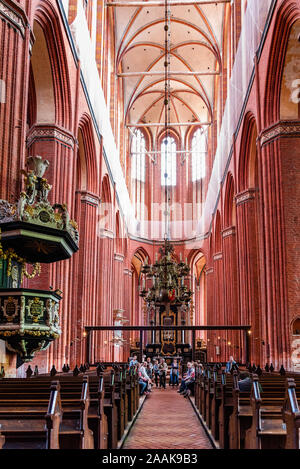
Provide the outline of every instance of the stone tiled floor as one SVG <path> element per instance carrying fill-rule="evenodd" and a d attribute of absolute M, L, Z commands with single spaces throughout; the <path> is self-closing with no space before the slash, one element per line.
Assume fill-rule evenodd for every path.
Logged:
<path fill-rule="evenodd" d="M 192 407 L 189 401 L 177 393 L 177 388 L 170 388 L 165 389 L 154 389 L 146 400 L 142 409 L 123 447 L 125 449 L 212 449 L 211 444 Z"/>

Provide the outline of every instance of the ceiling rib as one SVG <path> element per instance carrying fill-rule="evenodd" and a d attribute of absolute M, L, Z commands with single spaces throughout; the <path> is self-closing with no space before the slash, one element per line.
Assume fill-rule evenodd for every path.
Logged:
<path fill-rule="evenodd" d="M 215 71 L 211 72 L 201 71 L 172 71 L 171 70 L 170 75 L 177 76 L 184 75 L 196 76 L 194 75 L 201 76 L 214 76 L 219 75 L 222 73 Z M 158 76 L 164 75 L 166 73 L 163 71 L 148 71 L 146 72 L 129 72 L 117 73 L 118 78 L 119 77 L 126 77 L 145 76 L 149 76 L 153 75 Z"/>
<path fill-rule="evenodd" d="M 194 121 L 196 122 L 180 123 L 171 123 L 167 125 L 171 127 L 188 126 L 208 126 L 212 125 L 212 122 L 200 122 Z M 166 125 L 162 122 L 158 123 L 148 123 L 134 124 L 136 123 L 129 124 L 125 124 L 126 127 L 157 127 L 164 126 Z"/>
<path fill-rule="evenodd" d="M 114 2 L 106 2 L 104 6 L 111 7 L 160 7 L 165 6 L 165 2 L 159 1 L 127 1 L 123 2 L 118 1 Z M 231 3 L 231 0 L 201 0 L 203 1 L 195 0 L 180 0 L 182 1 L 174 0 L 169 0 L 168 5 L 171 6 L 199 5 L 198 6 L 204 5 L 217 4 L 222 4 Z"/>

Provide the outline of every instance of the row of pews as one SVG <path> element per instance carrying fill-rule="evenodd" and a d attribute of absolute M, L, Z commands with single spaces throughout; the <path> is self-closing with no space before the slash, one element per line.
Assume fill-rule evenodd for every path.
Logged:
<path fill-rule="evenodd" d="M 224 370 L 202 365 L 196 366 L 195 385 L 195 405 L 212 437 L 219 447 L 223 449 L 300 449 L 300 413 L 299 409 L 300 397 L 300 376 L 296 374 L 287 374 L 283 376 L 278 373 L 271 373 L 251 374 L 252 380 L 252 389 L 248 392 L 240 392 L 238 384 L 239 373 L 235 371 L 231 374 L 226 374 Z"/>
<path fill-rule="evenodd" d="M 86 369 L 84 373 L 77 374 L 68 372 L 54 373 L 52 368 L 50 375 L 34 375 L 23 379 L 11 378 L 0 379 L 0 449 L 112 449 L 117 448 L 129 424 L 133 419 L 139 408 L 139 388 L 137 372 L 135 368 L 128 369 L 128 363 L 104 363 L 93 369 Z"/>

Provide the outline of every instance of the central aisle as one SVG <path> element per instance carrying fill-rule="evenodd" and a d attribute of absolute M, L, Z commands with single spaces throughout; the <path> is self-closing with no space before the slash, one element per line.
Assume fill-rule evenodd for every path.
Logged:
<path fill-rule="evenodd" d="M 167 389 L 158 389 L 154 388 L 146 400 L 142 409 L 122 449 L 212 449 L 212 446 L 204 430 L 189 401 L 185 398 L 177 393 L 177 388 L 173 388 L 167 387 Z"/>

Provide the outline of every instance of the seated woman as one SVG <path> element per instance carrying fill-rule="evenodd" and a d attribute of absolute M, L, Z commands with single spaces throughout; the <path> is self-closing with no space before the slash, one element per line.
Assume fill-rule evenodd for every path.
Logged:
<path fill-rule="evenodd" d="M 179 365 L 176 358 L 175 360 L 174 358 L 172 365 L 171 364 L 170 377 L 170 381 L 169 385 L 174 387 L 175 385 L 178 386 L 179 384 Z"/>

